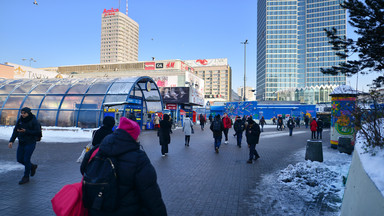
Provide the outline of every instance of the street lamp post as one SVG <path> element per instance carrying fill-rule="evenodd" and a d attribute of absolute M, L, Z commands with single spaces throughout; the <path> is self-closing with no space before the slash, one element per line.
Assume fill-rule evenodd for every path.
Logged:
<path fill-rule="evenodd" d="M 24 61 L 29 60 L 29 67 L 31 67 L 31 62 L 36 62 L 36 60 L 32 58 L 28 59 L 23 58 L 22 60 Z"/>
<path fill-rule="evenodd" d="M 248 40 L 246 38 L 245 42 L 241 42 L 241 44 L 244 44 L 244 80 L 243 95 L 243 101 L 246 101 L 245 91 L 246 85 L 246 45 L 248 44 Z"/>

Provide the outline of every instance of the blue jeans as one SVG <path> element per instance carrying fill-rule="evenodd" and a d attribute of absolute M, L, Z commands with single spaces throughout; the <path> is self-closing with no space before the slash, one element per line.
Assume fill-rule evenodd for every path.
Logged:
<path fill-rule="evenodd" d="M 215 137 L 215 139 L 214 137 L 215 141 L 214 145 L 215 149 L 217 148 L 215 147 L 220 148 L 222 137 Z"/>
<path fill-rule="evenodd" d="M 292 136 L 293 128 L 289 128 L 289 136 Z"/>
<path fill-rule="evenodd" d="M 239 133 L 239 132 L 236 133 L 237 139 L 237 144 L 240 148 L 241 145 L 242 139 L 242 132 Z"/>
<path fill-rule="evenodd" d="M 24 177 L 29 177 L 32 166 L 31 159 L 31 157 L 36 146 L 36 142 L 33 143 L 25 144 L 23 144 L 19 143 L 17 150 L 17 161 L 25 166 Z"/>
<path fill-rule="evenodd" d="M 250 144 L 249 156 L 249 160 L 252 160 L 254 157 L 255 155 L 255 159 L 259 158 L 258 152 L 257 152 L 256 148 L 256 144 Z"/>

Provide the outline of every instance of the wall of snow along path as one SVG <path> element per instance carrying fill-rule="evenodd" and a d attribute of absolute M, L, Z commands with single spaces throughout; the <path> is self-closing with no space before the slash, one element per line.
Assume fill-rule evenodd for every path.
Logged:
<path fill-rule="evenodd" d="M 357 134 L 356 144 L 348 177 L 344 195 L 342 204 L 341 213 L 342 216 L 366 215 L 375 216 L 383 215 L 384 209 L 384 149 L 377 148 L 366 149 L 364 146 L 364 139 L 361 134 Z"/>

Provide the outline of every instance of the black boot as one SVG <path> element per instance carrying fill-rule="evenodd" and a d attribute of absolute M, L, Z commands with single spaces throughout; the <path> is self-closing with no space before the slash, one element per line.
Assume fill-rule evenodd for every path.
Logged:
<path fill-rule="evenodd" d="M 20 185 L 24 184 L 29 182 L 29 177 L 25 177 L 25 175 L 19 182 Z"/>
<path fill-rule="evenodd" d="M 31 173 L 30 175 L 33 176 L 35 175 L 37 167 L 39 166 L 35 164 L 32 164 Z"/>

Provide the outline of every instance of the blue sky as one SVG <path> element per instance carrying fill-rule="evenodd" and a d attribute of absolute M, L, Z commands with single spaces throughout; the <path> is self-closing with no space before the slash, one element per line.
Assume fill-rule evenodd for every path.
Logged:
<path fill-rule="evenodd" d="M 248 38 L 247 53 L 247 86 L 256 87 L 256 56 L 257 0 L 243 0 L 239 1 L 227 0 L 195 0 L 191 1 L 163 0 L 130 0 L 128 15 L 139 24 L 139 61 L 150 61 L 153 56 L 158 60 L 177 59 L 188 60 L 210 58 L 228 58 L 228 62 L 233 71 L 232 78 L 234 90 L 243 85 L 244 71 L 244 45 L 240 44 Z M 101 16 L 104 9 L 119 8 L 119 0 L 37 0 L 38 6 L 34 5 L 32 0 L 0 0 L 1 11 L 0 16 L 0 63 L 9 62 L 20 64 L 29 65 L 30 61 L 22 61 L 23 58 L 33 58 L 37 61 L 31 63 L 33 67 L 44 67 L 86 64 L 99 64 L 100 52 Z M 369 83 L 371 78 L 359 77 L 360 86 L 366 79 Z M 120 10 L 125 12 L 125 0 L 121 0 Z M 353 78 L 346 82 L 354 87 L 356 82 Z"/>
<path fill-rule="evenodd" d="M 233 1 L 229 0 L 211 0 L 207 1 L 199 0 L 188 1 L 166 0 L 161 1 L 155 0 L 130 0 L 128 15 L 139 24 L 139 61 L 148 61 L 155 56 L 157 60 L 176 59 L 189 60 L 207 58 L 227 58 L 233 72 L 233 89 L 239 87 L 243 81 L 244 71 L 244 46 L 240 43 L 248 38 L 247 53 L 247 85 L 256 87 L 256 1 L 252 0 Z M 20 64 L 29 65 L 29 61 L 22 61 L 23 58 L 33 58 L 37 61 L 32 63 L 32 67 L 43 67 L 99 63 L 100 53 L 101 15 L 104 9 L 119 8 L 119 0 L 37 0 L 38 6 L 34 5 L 32 0 L 0 0 L 0 8 L 2 8 L 0 15 L 0 48 L 0 63 L 9 62 Z M 125 0 L 121 0 L 120 10 L 125 12 Z"/>

